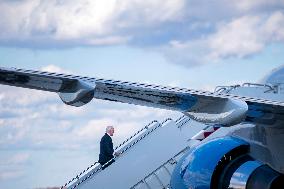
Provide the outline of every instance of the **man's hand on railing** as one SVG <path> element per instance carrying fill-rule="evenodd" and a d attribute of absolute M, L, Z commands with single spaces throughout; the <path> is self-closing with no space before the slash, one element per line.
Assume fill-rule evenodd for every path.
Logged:
<path fill-rule="evenodd" d="M 117 157 L 121 154 L 121 153 L 117 151 L 117 152 L 114 153 L 114 156 Z"/>

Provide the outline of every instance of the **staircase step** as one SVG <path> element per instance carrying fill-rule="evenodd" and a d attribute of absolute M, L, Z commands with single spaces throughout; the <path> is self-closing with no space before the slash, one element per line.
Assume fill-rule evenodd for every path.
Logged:
<path fill-rule="evenodd" d="M 162 167 L 155 172 L 156 176 L 157 175 L 163 186 L 167 186 L 169 184 L 171 177 L 171 175 L 165 167 L 164 166 Z"/>
<path fill-rule="evenodd" d="M 160 181 L 155 174 L 152 174 L 150 175 L 146 178 L 145 179 L 146 182 L 151 189 L 159 189 L 164 187 Z"/>

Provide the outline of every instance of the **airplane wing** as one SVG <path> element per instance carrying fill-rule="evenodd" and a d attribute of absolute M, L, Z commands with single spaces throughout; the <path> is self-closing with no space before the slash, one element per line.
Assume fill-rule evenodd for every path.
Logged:
<path fill-rule="evenodd" d="M 179 111 L 196 120 L 207 123 L 217 123 L 226 126 L 230 126 L 240 122 L 245 118 L 248 119 L 248 110 L 253 110 L 253 112 L 266 111 L 270 112 L 281 109 L 281 114 L 284 107 L 284 102 L 277 102 L 261 99 L 250 98 L 227 94 L 222 94 L 203 91 L 172 87 L 166 87 L 155 85 L 121 81 L 100 79 L 96 78 L 54 73 L 13 68 L 0 68 L 0 84 L 46 91 L 54 92 L 58 93 L 62 101 L 68 105 L 77 106 L 81 106 L 89 102 L 94 98 L 99 99 L 139 105 L 165 109 Z M 247 105 L 250 105 L 254 108 L 252 109 Z"/>

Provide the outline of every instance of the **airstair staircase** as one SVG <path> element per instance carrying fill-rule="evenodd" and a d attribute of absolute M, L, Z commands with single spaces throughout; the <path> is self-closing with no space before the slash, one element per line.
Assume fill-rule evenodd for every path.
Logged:
<path fill-rule="evenodd" d="M 177 162 L 184 154 L 188 148 L 185 148 L 185 149 L 169 160 L 160 166 L 148 175 L 133 186 L 132 185 L 131 189 L 154 189 L 158 188 L 161 189 L 165 189 L 169 188 L 169 185 L 172 172 Z"/>
<path fill-rule="evenodd" d="M 204 128 L 204 125 L 194 121 L 185 116 L 183 116 L 175 121 L 169 118 L 160 123 L 156 119 L 135 133 L 114 149 L 121 155 L 114 158 L 115 162 L 105 169 L 101 170 L 101 165 L 95 163 L 83 171 L 60 188 L 77 189 L 113 189 L 111 188 L 125 189 L 129 188 L 134 189 L 165 189 L 169 187 L 171 174 L 177 162 L 188 149 L 192 145 L 200 141 L 191 139 Z"/>

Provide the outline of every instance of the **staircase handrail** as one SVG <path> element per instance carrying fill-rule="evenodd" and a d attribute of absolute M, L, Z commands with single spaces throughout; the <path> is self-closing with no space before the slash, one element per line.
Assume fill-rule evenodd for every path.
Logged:
<path fill-rule="evenodd" d="M 176 154 L 171 158 L 165 162 L 153 171 L 146 176 L 145 175 L 144 179 L 148 177 L 154 173 L 162 167 L 164 166 L 169 162 L 170 162 L 176 157 L 190 148 L 191 147 L 187 146 L 186 147 Z M 131 187 L 131 189 L 135 187 L 135 186 L 141 182 L 141 179 L 140 181 L 136 183 L 136 184 Z"/>
<path fill-rule="evenodd" d="M 158 123 L 158 121 L 157 120 L 153 120 L 153 121 L 149 123 L 145 126 L 132 135 L 128 138 L 122 142 L 122 143 L 115 147 L 115 150 L 122 146 L 134 137 L 141 132 L 146 129 L 148 129 L 148 127 L 154 123 Z"/>
<path fill-rule="evenodd" d="M 137 140 L 134 142 L 129 146 L 128 146 L 120 152 L 119 151 L 119 156 L 128 150 L 137 143 L 147 136 L 159 127 L 163 125 L 165 123 L 170 120 L 172 120 L 171 118 L 167 118 L 161 123 L 160 123 L 156 120 L 154 120 L 141 129 L 117 147 L 114 149 L 116 149 L 123 145 L 124 144 L 139 133 L 150 126 L 152 124 L 156 122 L 159 123 L 158 125 L 153 128 L 148 132 L 146 133 Z M 75 177 L 73 178 L 63 186 L 60 188 L 63 189 L 68 185 L 74 181 L 75 179 L 79 180 L 79 182 L 71 188 L 74 189 L 83 182 L 89 178 L 93 175 L 100 170 L 101 170 L 101 167 L 93 172 L 89 175 L 80 181 L 80 176 L 83 174 L 92 167 L 99 162 L 96 162 L 90 166 Z M 107 164 L 116 159 L 116 157 L 114 157 L 105 164 Z"/>

